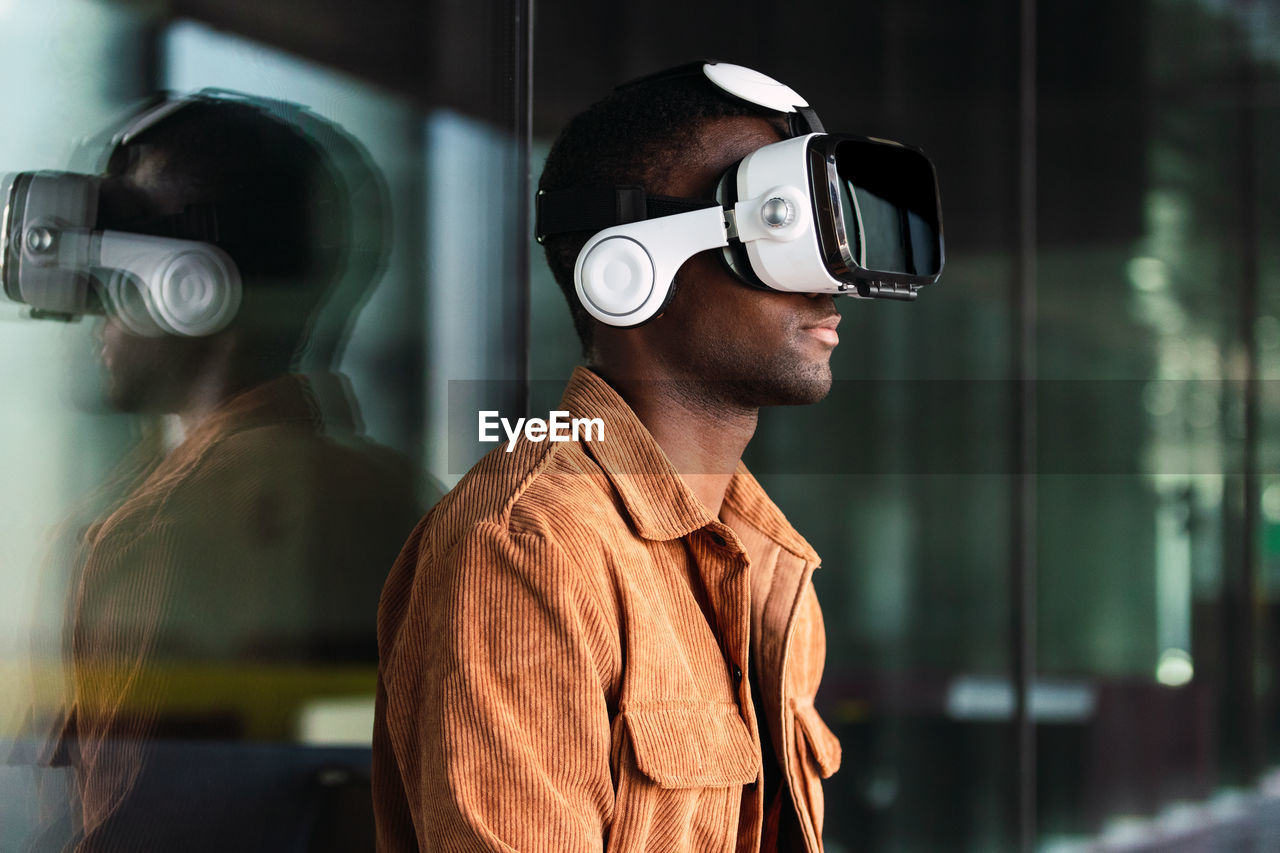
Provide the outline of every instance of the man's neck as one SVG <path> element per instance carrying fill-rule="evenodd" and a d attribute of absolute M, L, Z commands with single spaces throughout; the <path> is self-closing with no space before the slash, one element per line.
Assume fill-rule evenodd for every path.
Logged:
<path fill-rule="evenodd" d="M 228 399 L 236 394 L 236 389 L 228 383 L 209 383 L 199 385 L 190 393 L 177 413 L 184 433 L 189 435 Z"/>
<path fill-rule="evenodd" d="M 269 375 L 247 369 L 233 358 L 231 350 L 227 347 L 208 359 L 199 374 L 191 384 L 181 406 L 176 411 L 185 432 L 189 435 L 214 412 L 223 406 L 228 400 L 269 379 Z"/>
<path fill-rule="evenodd" d="M 685 483 L 713 517 L 718 517 L 729 485 L 756 427 L 758 409 L 737 407 L 727 404 L 696 383 L 614 376 L 595 367 L 629 405 L 662 449 Z"/>

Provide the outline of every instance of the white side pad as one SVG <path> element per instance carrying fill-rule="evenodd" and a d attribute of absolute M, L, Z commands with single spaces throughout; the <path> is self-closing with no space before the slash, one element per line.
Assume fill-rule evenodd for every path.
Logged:
<path fill-rule="evenodd" d="M 574 273 L 577 296 L 590 315 L 608 325 L 622 327 L 639 325 L 655 316 L 666 302 L 675 274 L 684 262 L 698 252 L 726 246 L 728 242 L 723 209 L 714 207 L 616 226 L 598 232 L 585 244 L 576 261 Z"/>
<path fill-rule="evenodd" d="M 135 308 L 143 306 L 160 330 L 166 333 L 193 337 L 214 334 L 229 324 L 239 307 L 242 289 L 241 279 L 234 261 L 221 249 L 206 243 L 110 231 L 101 234 L 95 265 L 117 271 L 109 279 L 108 294 L 126 322 L 132 317 L 143 321 Z M 130 281 L 141 292 L 126 296 Z M 155 333 L 141 321 L 139 334 Z M 135 305 L 132 313 L 124 306 Z"/>

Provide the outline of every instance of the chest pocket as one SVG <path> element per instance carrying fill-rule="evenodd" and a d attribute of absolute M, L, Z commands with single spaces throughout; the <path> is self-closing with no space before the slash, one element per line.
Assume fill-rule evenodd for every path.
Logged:
<path fill-rule="evenodd" d="M 759 748 L 733 703 L 693 702 L 664 702 L 627 709 L 624 716 L 637 766 L 640 772 L 662 788 L 727 788 L 748 784 L 757 778 L 761 757 Z"/>

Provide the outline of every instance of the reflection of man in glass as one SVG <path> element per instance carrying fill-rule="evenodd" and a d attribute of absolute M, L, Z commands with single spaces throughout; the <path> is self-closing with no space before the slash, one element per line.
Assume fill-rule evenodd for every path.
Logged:
<path fill-rule="evenodd" d="M 371 283 L 380 257 L 366 236 L 382 237 L 386 222 L 352 220 L 364 200 L 363 216 L 386 214 L 366 202 L 382 195 L 376 174 L 343 132 L 304 111 L 227 97 L 200 97 L 160 104 L 116 138 L 99 189 L 96 230 L 215 245 L 233 261 L 242 285 L 238 309 L 224 329 L 178 335 L 148 300 L 145 281 L 106 290 L 102 350 L 112 406 L 135 413 L 174 415 L 181 428 L 158 453 L 142 448 L 121 464 L 109 489 L 116 497 L 83 536 L 68 614 L 74 702 L 52 759 L 74 765 L 82 806 L 81 850 L 262 850 L 293 841 L 271 833 L 304 825 L 308 795 L 270 763 L 244 761 L 227 740 L 286 741 L 297 734 L 298 714 L 311 698 L 352 692 L 335 674 L 340 664 L 369 664 L 375 659 L 374 615 L 385 570 L 419 513 L 411 475 L 404 461 L 362 439 L 339 377 L 324 374 L 305 379 L 293 371 L 305 346 L 313 362 L 329 355 L 313 335 L 321 307 L 346 315 Z M 180 283 L 165 299 L 203 299 L 197 285 Z"/>

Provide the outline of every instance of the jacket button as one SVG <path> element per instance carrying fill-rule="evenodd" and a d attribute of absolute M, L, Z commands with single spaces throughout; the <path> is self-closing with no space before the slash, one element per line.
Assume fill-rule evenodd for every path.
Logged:
<path fill-rule="evenodd" d="M 722 547 L 727 543 L 723 536 L 713 531 L 708 534 L 712 540 L 716 545 Z"/>
<path fill-rule="evenodd" d="M 735 684 L 740 684 L 743 678 L 743 673 L 740 667 L 734 664 L 732 671 Z"/>

